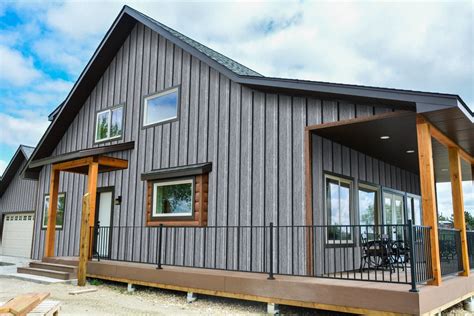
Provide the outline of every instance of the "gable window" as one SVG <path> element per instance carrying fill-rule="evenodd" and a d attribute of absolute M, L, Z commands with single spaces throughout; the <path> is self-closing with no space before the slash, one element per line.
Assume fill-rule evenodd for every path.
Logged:
<path fill-rule="evenodd" d="M 377 187 L 372 186 L 364 184 L 359 184 L 358 196 L 359 206 L 359 217 L 360 225 L 366 225 L 365 227 L 361 227 L 361 233 L 363 238 L 373 239 L 375 231 L 373 226 L 379 224 L 378 217 L 378 195 L 379 195 Z"/>
<path fill-rule="evenodd" d="M 155 217 L 178 216 L 193 216 L 193 196 L 194 188 L 193 179 L 184 179 L 186 180 L 181 180 L 162 182 L 155 182 L 153 185 L 153 203 L 152 216 Z"/>
<path fill-rule="evenodd" d="M 65 193 L 59 193 L 58 196 L 58 200 L 56 218 L 56 229 L 61 229 L 63 228 L 63 224 L 65 207 Z M 45 195 L 44 199 L 43 208 L 43 216 L 42 227 L 43 229 L 47 228 L 48 220 L 48 212 L 50 197 L 49 195 Z"/>
<path fill-rule="evenodd" d="M 160 123 L 172 120 L 177 119 L 178 115 L 179 101 L 179 89 L 175 87 L 162 92 L 145 97 L 144 102 L 143 126 L 149 126 Z"/>
<path fill-rule="evenodd" d="M 328 243 L 341 244 L 352 242 L 352 227 L 350 226 L 352 222 L 352 194 L 353 182 L 350 180 L 330 175 L 325 175 L 325 186 L 326 216 L 328 228 L 327 229 L 327 239 Z"/>
<path fill-rule="evenodd" d="M 95 141 L 97 142 L 116 139 L 122 137 L 123 113 L 123 106 L 118 106 L 113 108 L 98 112 L 96 118 L 96 122 Z"/>

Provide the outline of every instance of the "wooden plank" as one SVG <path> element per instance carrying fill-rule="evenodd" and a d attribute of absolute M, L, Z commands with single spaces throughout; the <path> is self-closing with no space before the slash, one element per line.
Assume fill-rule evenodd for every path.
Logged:
<path fill-rule="evenodd" d="M 128 167 L 128 161 L 123 159 L 115 158 L 106 156 L 102 156 L 98 158 L 98 161 L 99 165 L 102 165 L 119 169 L 127 169 Z"/>
<path fill-rule="evenodd" d="M 461 156 L 471 164 L 474 164 L 474 157 L 472 156 L 468 153 L 452 140 L 448 137 L 440 130 L 424 118 L 420 117 L 420 120 L 422 120 L 431 126 L 430 127 L 431 136 L 447 147 L 454 147 L 459 149 L 459 155 Z"/>
<path fill-rule="evenodd" d="M 49 297 L 50 293 L 45 292 L 43 293 L 32 293 L 19 295 L 9 301 L 0 307 L 0 313 L 10 313 L 14 315 L 25 315 L 34 309 L 34 308 L 48 297 Z"/>
<path fill-rule="evenodd" d="M 83 198 L 82 209 L 81 223 L 80 238 L 80 249 L 78 269 L 77 273 L 78 281 L 78 286 L 85 286 L 86 282 L 86 271 L 89 254 L 90 229 L 89 222 L 90 213 L 91 197 L 90 193 L 86 193 Z"/>
<path fill-rule="evenodd" d="M 469 276 L 470 270 L 470 266 L 467 242 L 466 226 L 464 204 L 462 182 L 462 173 L 459 149 L 455 147 L 448 148 L 449 154 L 449 161 L 451 184 L 452 198 L 454 218 L 454 228 L 459 229 L 461 236 L 461 246 L 463 269 L 464 271 L 459 274 L 463 276 Z"/>
<path fill-rule="evenodd" d="M 432 153 L 432 146 L 430 129 L 430 125 L 422 119 L 417 118 L 417 122 L 416 124 L 417 130 L 418 152 L 422 203 L 423 217 L 423 224 L 430 227 L 432 269 L 433 279 L 429 284 L 436 285 L 441 285 L 441 271 L 439 249 L 438 228 L 438 224 L 436 204 L 435 180 L 434 175 L 434 167 Z"/>
<path fill-rule="evenodd" d="M 51 172 L 50 185 L 50 189 L 48 213 L 48 221 L 46 234 L 45 245 L 45 257 L 49 257 L 54 256 L 54 251 L 56 223 L 56 219 L 58 198 L 60 172 L 53 168 Z"/>
<path fill-rule="evenodd" d="M 53 164 L 53 170 L 58 170 L 63 171 L 79 167 L 86 166 L 92 161 L 92 157 L 85 157 L 87 158 L 83 158 L 70 161 L 63 162 L 61 163 Z"/>
<path fill-rule="evenodd" d="M 95 292 L 99 290 L 96 288 L 90 288 L 88 289 L 77 290 L 71 291 L 68 293 L 71 295 L 76 295 L 88 293 Z"/>
<path fill-rule="evenodd" d="M 95 221 L 95 214 L 97 186 L 98 170 L 99 165 L 97 161 L 93 161 L 89 166 L 88 177 L 88 190 L 90 202 L 90 207 L 89 222 L 92 226 Z"/>

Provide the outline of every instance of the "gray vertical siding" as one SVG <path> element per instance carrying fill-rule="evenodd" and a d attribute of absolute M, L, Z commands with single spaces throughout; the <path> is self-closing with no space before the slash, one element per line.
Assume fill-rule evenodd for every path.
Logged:
<path fill-rule="evenodd" d="M 267 225 L 271 222 L 282 225 L 305 225 L 304 152 L 304 127 L 307 125 L 394 110 L 389 108 L 353 104 L 330 100 L 320 100 L 303 96 L 266 93 L 254 90 L 236 83 L 214 69 L 141 24 L 137 24 L 90 95 L 70 127 L 54 150 L 55 155 L 77 150 L 135 140 L 135 150 L 112 154 L 129 162 L 129 169 L 99 175 L 98 187 L 115 186 L 114 196 L 122 196 L 122 204 L 114 207 L 113 226 L 144 226 L 146 183 L 140 180 L 140 174 L 155 169 L 192 164 L 199 162 L 212 162 L 212 171 L 209 176 L 208 226 L 252 226 Z M 266 261 L 263 255 L 264 240 L 262 230 L 246 231 L 238 236 L 223 230 L 215 230 L 204 240 L 202 235 L 191 235 L 189 230 L 182 230 L 175 235 L 168 229 L 163 234 L 170 246 L 164 252 L 164 261 L 188 264 L 201 261 L 207 266 L 262 270 Z M 68 192 L 64 229 L 59 232 L 58 255 L 78 255 L 78 248 L 81 198 L 86 189 L 86 177 L 74 174 L 61 174 L 60 191 Z M 181 88 L 179 120 L 143 129 L 141 121 L 143 96 L 177 85 Z M 141 250 L 133 253 L 133 260 L 143 260 L 157 256 L 154 248 L 155 235 L 123 229 L 115 234 L 111 252 L 123 259 L 132 259 L 131 246 Z M 98 144 L 94 143 L 95 111 L 118 104 L 125 104 L 123 139 Z M 281 273 L 301 272 L 305 270 L 304 233 L 274 237 L 282 250 L 275 262 L 275 268 Z M 320 159 L 324 155 L 315 150 L 314 173 L 325 163 L 325 167 L 350 174 L 358 171 L 347 165 L 345 158 L 354 154 L 350 149 L 329 145 L 328 150 L 335 150 L 341 158 L 335 163 Z M 40 258 L 44 250 L 44 233 L 37 220 L 33 257 Z M 39 182 L 39 196 L 43 196 L 49 189 L 50 166 L 41 170 Z M 385 164 L 372 159 L 367 165 L 378 169 L 363 176 L 384 180 Z M 193 253 L 193 244 L 202 245 L 206 252 L 205 261 L 203 252 Z M 41 219 L 42 199 L 38 199 L 35 207 Z M 321 209 L 315 198 L 315 214 Z M 316 139 L 313 148 L 323 143 Z M 315 183 L 315 195 L 321 188 Z"/>
<path fill-rule="evenodd" d="M 0 198 L 0 214 L 10 212 L 24 212 L 26 211 L 31 212 L 35 210 L 36 204 L 37 185 L 37 181 L 34 180 L 22 179 L 20 175 L 20 172 L 25 165 L 27 160 L 23 160 L 22 164 L 18 169 L 14 177 L 7 188 L 4 193 Z M 0 218 L 1 221 L 1 215 Z"/>

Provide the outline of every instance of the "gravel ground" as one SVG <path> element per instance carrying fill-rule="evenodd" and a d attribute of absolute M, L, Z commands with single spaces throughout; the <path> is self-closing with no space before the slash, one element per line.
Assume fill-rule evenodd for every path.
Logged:
<path fill-rule="evenodd" d="M 78 290 L 78 287 L 66 284 L 58 284 L 44 285 L 16 279 L 0 278 L 0 301 L 5 301 L 20 293 L 39 292 L 51 292 L 50 299 L 61 301 L 62 306 L 61 315 L 128 315 L 132 314 L 147 315 L 261 315 L 266 313 L 266 304 L 262 303 L 231 299 L 208 296 L 198 296 L 198 300 L 190 304 L 186 303 L 186 293 L 137 286 L 135 292 L 129 294 L 125 284 L 93 280 L 84 288 L 98 288 L 97 292 L 74 295 L 67 294 L 71 291 Z M 280 310 L 282 314 L 299 315 L 326 315 L 330 316 L 342 314 L 285 306 L 281 306 Z"/>

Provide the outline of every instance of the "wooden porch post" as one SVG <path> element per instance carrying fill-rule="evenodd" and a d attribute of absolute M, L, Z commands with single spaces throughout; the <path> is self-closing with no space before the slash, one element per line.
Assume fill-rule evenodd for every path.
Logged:
<path fill-rule="evenodd" d="M 50 257 L 54 256 L 55 233 L 56 227 L 56 217 L 57 211 L 58 197 L 59 183 L 60 171 L 55 169 L 53 165 L 52 168 L 50 182 L 50 192 L 49 197 L 48 216 L 48 220 L 46 233 L 45 248 L 44 257 Z"/>
<path fill-rule="evenodd" d="M 91 234 L 91 228 L 94 224 L 96 203 L 98 169 L 99 165 L 96 156 L 89 165 L 88 170 L 88 192 L 84 197 L 81 223 L 80 252 L 78 272 L 78 286 L 84 286 L 85 284 L 87 271 L 87 262 L 92 256 L 93 239 L 90 238 Z"/>
<path fill-rule="evenodd" d="M 459 274 L 465 276 L 469 276 L 470 267 L 469 266 L 469 260 L 467 243 L 466 226 L 464 208 L 464 203 L 462 185 L 462 174 L 460 157 L 458 148 L 450 147 L 449 149 L 449 161 L 451 184 L 454 221 L 454 227 L 460 230 L 461 238 L 461 246 L 463 269 L 465 270 Z"/>
<path fill-rule="evenodd" d="M 438 222 L 436 204 L 436 196 L 434 170 L 431 135 L 429 123 L 425 121 L 422 117 L 417 117 L 416 128 L 417 126 L 417 135 L 419 163 L 420 181 L 423 215 L 423 225 L 431 227 L 430 233 L 432 269 L 433 279 L 429 284 L 436 285 L 440 285 L 442 281 L 441 278 L 441 272 L 439 248 L 438 229 Z"/>

